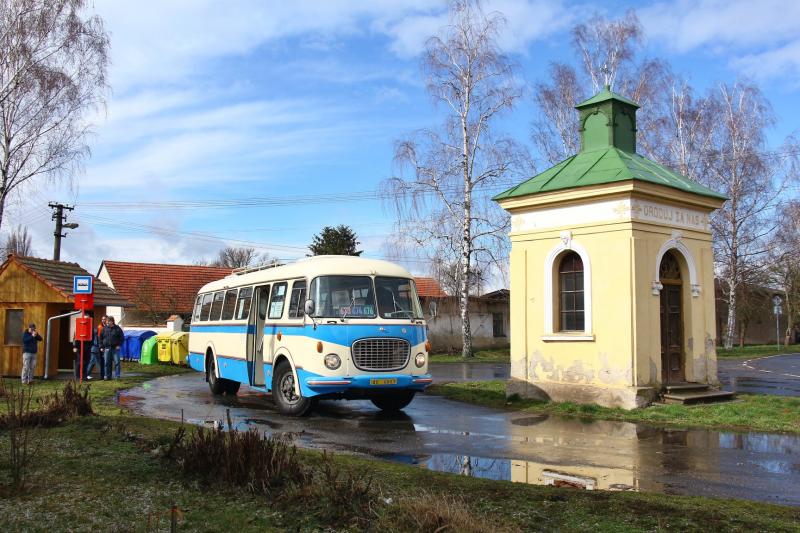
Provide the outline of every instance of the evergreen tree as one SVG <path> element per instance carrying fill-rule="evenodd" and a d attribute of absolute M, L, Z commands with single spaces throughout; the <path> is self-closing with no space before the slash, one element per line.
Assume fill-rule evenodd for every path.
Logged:
<path fill-rule="evenodd" d="M 340 225 L 336 227 L 325 226 L 319 235 L 314 235 L 312 243 L 309 247 L 312 255 L 345 255 L 360 256 L 362 251 L 355 250 L 359 244 L 355 232 L 349 227 L 345 225 Z"/>

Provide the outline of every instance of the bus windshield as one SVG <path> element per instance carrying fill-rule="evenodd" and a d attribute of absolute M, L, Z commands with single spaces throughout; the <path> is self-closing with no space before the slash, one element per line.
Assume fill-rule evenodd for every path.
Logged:
<path fill-rule="evenodd" d="M 411 319 L 423 319 L 422 311 L 418 300 L 414 281 L 410 279 L 390 277 L 375 277 L 375 283 L 379 314 L 381 318 L 390 319 L 406 318 Z"/>
<path fill-rule="evenodd" d="M 369 318 L 376 318 L 376 309 L 372 279 L 367 276 L 321 276 L 312 281 L 309 296 L 315 303 L 315 311 L 314 316 L 320 318 L 342 318 L 346 317 Z"/>

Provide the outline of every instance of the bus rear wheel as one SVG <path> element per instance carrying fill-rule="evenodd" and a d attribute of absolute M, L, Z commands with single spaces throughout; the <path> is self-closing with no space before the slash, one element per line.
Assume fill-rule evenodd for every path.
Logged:
<path fill-rule="evenodd" d="M 285 360 L 278 364 L 273 375 L 272 384 L 272 394 L 273 400 L 279 412 L 285 415 L 294 416 L 298 417 L 307 414 L 314 404 L 313 399 L 303 396 L 295 391 L 295 377 L 290 364 Z"/>
<path fill-rule="evenodd" d="M 370 399 L 373 404 L 380 409 L 386 411 L 398 411 L 403 409 L 410 404 L 414 397 L 415 393 L 414 391 L 401 391 L 397 392 L 391 393 L 385 395 L 375 396 Z"/>

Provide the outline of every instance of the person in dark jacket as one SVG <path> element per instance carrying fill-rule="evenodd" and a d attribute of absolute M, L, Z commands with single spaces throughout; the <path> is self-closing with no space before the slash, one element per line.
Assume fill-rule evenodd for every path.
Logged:
<path fill-rule="evenodd" d="M 105 351 L 104 355 L 105 373 L 104 379 L 109 379 L 113 376 L 114 379 L 119 379 L 121 374 L 121 367 L 119 351 L 119 347 L 122 343 L 124 339 L 124 335 L 122 329 L 116 324 L 113 316 L 107 316 L 107 324 L 103 329 L 100 338 L 100 342 Z M 112 371 L 112 361 L 113 363 L 113 374 Z"/>
<path fill-rule="evenodd" d="M 100 380 L 104 379 L 106 374 L 104 361 L 98 333 L 99 328 L 101 332 L 101 326 L 93 330 L 93 335 L 90 350 L 90 356 L 89 363 L 87 364 L 85 376 L 88 381 L 92 379 L 91 373 L 96 365 L 100 371 Z M 105 321 L 105 317 L 103 317 L 103 321 Z"/>
<path fill-rule="evenodd" d="M 23 334 L 23 366 L 21 376 L 22 384 L 28 384 L 32 383 L 36 364 L 36 360 L 38 348 L 38 342 L 42 341 L 41 335 L 37 332 L 35 324 L 31 323 L 28 328 Z"/>

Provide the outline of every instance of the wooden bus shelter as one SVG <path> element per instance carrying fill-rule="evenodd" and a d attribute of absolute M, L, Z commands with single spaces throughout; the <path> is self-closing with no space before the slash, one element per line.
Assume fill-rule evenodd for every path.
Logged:
<path fill-rule="evenodd" d="M 80 275 L 85 276 L 92 275 L 76 263 L 10 255 L 0 268 L 0 333 L 3 337 L 0 346 L 0 376 L 19 376 L 22 368 L 22 334 L 30 323 L 35 323 L 43 339 L 47 339 L 47 323 L 49 318 L 74 311 L 72 290 L 73 276 Z M 44 347 L 45 341 L 39 344 L 35 377 L 42 377 L 45 373 L 45 361 L 49 360 L 48 376 L 55 376 L 59 369 L 71 369 L 73 364 L 72 341 L 74 326 L 74 317 L 65 317 L 51 321 L 50 346 Z M 94 283 L 95 323 L 99 322 L 107 306 L 127 307 L 131 304 L 98 279 Z M 49 359 L 45 351 L 49 351 Z"/>

